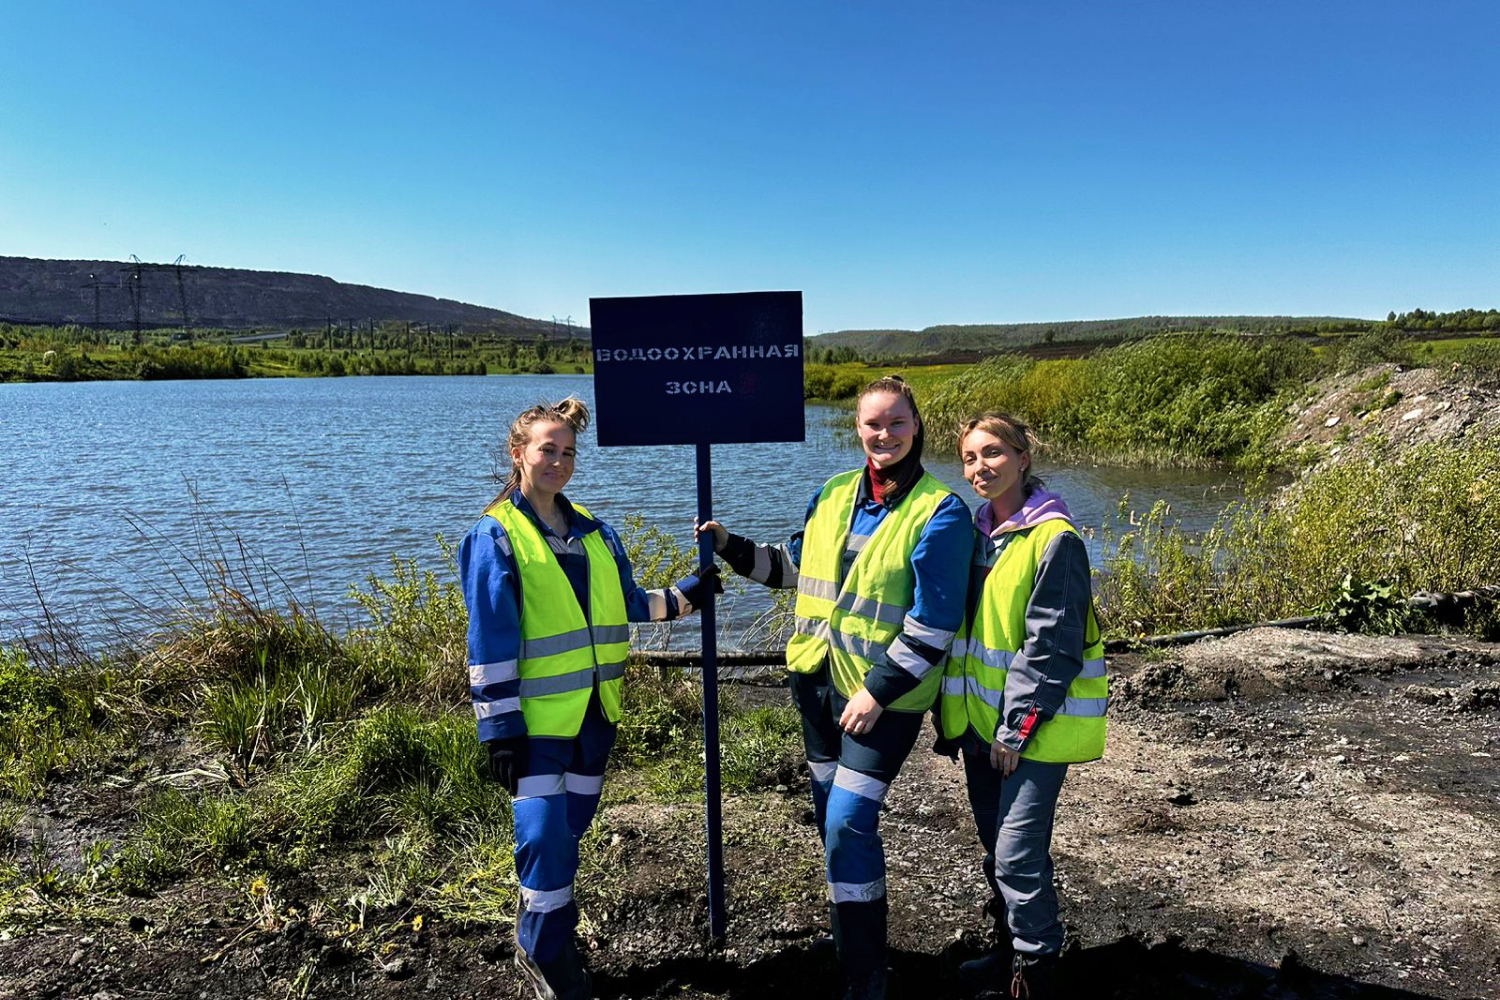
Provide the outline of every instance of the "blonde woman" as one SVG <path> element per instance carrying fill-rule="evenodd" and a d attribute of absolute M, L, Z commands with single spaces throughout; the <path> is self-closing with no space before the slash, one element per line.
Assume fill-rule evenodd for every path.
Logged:
<path fill-rule="evenodd" d="M 962 753 L 972 811 L 985 852 L 984 870 L 993 894 L 988 909 L 995 918 L 998 947 L 959 968 L 964 980 L 979 993 L 1004 991 L 1021 1000 L 1044 1000 L 1056 996 L 1055 970 L 1063 942 L 1050 848 L 1057 798 L 1070 765 L 1100 758 L 1104 752 L 1107 687 L 1103 649 L 1093 609 L 1089 563 L 1085 546 L 1061 497 L 1046 490 L 1032 468 L 1033 437 L 1023 421 L 992 411 L 962 426 L 957 444 L 965 478 L 984 503 L 976 513 L 977 540 L 965 619 L 945 672 L 940 712 L 943 742 Z"/>
<path fill-rule="evenodd" d="M 663 591 L 638 588 L 616 531 L 562 494 L 575 470 L 578 436 L 589 422 L 586 405 L 571 396 L 559 403 L 534 406 L 515 418 L 507 439 L 512 468 L 505 486 L 460 545 L 458 558 L 462 587 L 469 613 L 468 642 L 471 695 L 492 777 L 512 795 L 516 868 L 520 883 L 515 960 L 540 1000 L 581 1000 L 592 995 L 588 975 L 572 936 L 579 917 L 572 891 L 580 840 L 597 812 L 607 760 L 620 716 L 622 681 L 629 649 L 629 622 L 669 620 L 699 607 L 705 587 L 717 583 L 712 567 Z"/>

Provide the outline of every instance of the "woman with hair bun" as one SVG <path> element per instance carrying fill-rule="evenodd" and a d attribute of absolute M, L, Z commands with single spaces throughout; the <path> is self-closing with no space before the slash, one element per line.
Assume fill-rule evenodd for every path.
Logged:
<path fill-rule="evenodd" d="M 578 437 L 590 419 L 585 403 L 571 396 L 558 403 L 533 406 L 514 419 L 507 442 L 512 469 L 504 487 L 460 545 L 457 560 L 468 613 L 468 663 L 479 737 L 488 752 L 490 775 L 512 795 L 516 868 L 520 884 L 515 960 L 540 1000 L 581 1000 L 592 995 L 588 975 L 573 938 L 579 914 L 572 895 L 580 842 L 598 807 L 607 757 L 614 743 L 630 637 L 628 623 L 669 620 L 696 610 L 716 578 L 713 566 L 664 590 L 639 589 L 617 532 L 561 493 L 574 473 Z"/>
<path fill-rule="evenodd" d="M 1093 607 L 1088 553 L 1062 498 L 1046 490 L 1031 468 L 1034 438 L 1023 421 L 992 411 L 962 425 L 957 443 L 965 478 L 985 502 L 976 515 L 977 535 L 966 615 L 944 674 L 940 713 L 940 752 L 962 752 L 971 807 L 985 853 L 983 868 L 993 894 L 986 908 L 995 920 L 996 948 L 960 967 L 961 977 L 978 993 L 990 996 L 1007 988 L 1009 997 L 1038 1000 L 1059 996 L 1053 981 L 1063 939 L 1050 848 L 1057 799 L 1069 765 L 1099 759 L 1104 752 L 1107 685 L 1103 647 Z"/>
<path fill-rule="evenodd" d="M 714 520 L 697 527 L 713 533 L 715 551 L 739 574 L 772 588 L 797 588 L 796 623 L 786 654 L 792 699 L 801 716 L 816 822 L 825 847 L 833 939 L 849 1000 L 880 1000 L 887 988 L 887 908 L 885 859 L 878 827 L 882 803 L 938 695 L 944 659 L 962 619 L 972 537 L 969 511 L 962 500 L 921 466 L 925 429 L 911 389 L 898 375 L 872 381 L 859 395 L 856 425 L 867 463 L 827 481 L 809 502 L 803 528 L 782 546 L 761 545 L 731 533 Z"/>

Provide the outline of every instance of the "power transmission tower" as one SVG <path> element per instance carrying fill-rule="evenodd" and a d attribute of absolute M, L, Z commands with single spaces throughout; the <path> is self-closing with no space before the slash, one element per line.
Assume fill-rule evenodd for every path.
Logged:
<path fill-rule="evenodd" d="M 89 273 L 89 282 L 80 287 L 93 289 L 93 327 L 97 330 L 101 324 L 100 299 L 100 290 L 102 283 L 94 273 Z"/>
<path fill-rule="evenodd" d="M 131 257 L 132 264 L 121 269 L 122 273 L 128 274 L 127 289 L 130 299 L 134 331 L 133 338 L 134 346 L 141 346 L 141 301 L 143 293 L 142 278 L 146 265 L 133 253 Z"/>
<path fill-rule="evenodd" d="M 192 340 L 192 329 L 188 311 L 182 267 L 186 255 L 179 255 L 172 265 L 175 270 L 177 287 L 178 287 L 183 328 L 189 342 Z"/>

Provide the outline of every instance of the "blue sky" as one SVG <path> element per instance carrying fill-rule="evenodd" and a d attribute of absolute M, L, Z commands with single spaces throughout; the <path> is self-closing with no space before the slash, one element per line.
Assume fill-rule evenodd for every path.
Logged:
<path fill-rule="evenodd" d="M 801 288 L 808 330 L 1192 314 L 1384 315 L 1388 310 L 1500 307 L 1500 76 L 1493 65 L 1500 3 L 1326 2 L 651 3 L 294 3 L 107 4 L 0 2 L 0 255 L 147 260 L 298 271 L 586 323 L 590 296 Z"/>

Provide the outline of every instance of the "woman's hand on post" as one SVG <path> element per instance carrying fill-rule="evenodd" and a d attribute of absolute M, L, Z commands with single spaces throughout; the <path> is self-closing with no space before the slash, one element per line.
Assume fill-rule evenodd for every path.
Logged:
<path fill-rule="evenodd" d="M 1007 778 L 1011 776 L 1018 766 L 1020 759 L 1020 752 L 1012 750 L 1006 747 L 997 739 L 992 745 L 990 759 L 991 765 L 1002 772 L 1002 778 Z"/>
<path fill-rule="evenodd" d="M 713 535 L 713 544 L 715 553 L 722 552 L 728 541 L 728 532 L 718 521 L 710 520 L 694 526 L 694 541 L 698 541 L 702 533 L 711 531 Z"/>
<path fill-rule="evenodd" d="M 883 711 L 882 707 L 866 689 L 861 688 L 848 702 L 839 719 L 839 726 L 843 731 L 852 735 L 866 734 L 872 730 Z"/>

